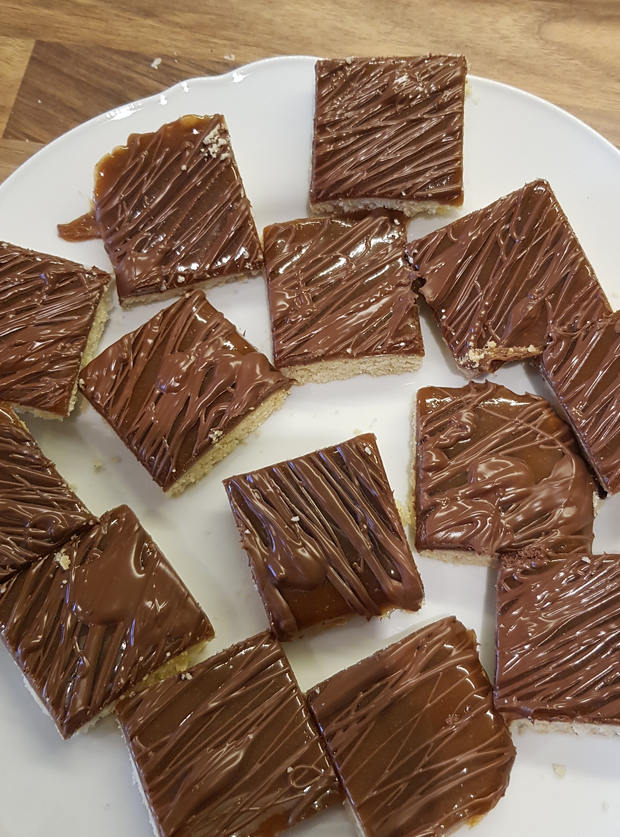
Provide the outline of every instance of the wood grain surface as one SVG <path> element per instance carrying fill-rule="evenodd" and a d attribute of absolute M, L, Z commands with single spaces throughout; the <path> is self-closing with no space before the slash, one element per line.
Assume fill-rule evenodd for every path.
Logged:
<path fill-rule="evenodd" d="M 616 0 L 437 0 L 282 0 L 223 0 L 172 3 L 161 0 L 0 0 L 0 181 L 42 145 L 77 124 L 109 108 L 158 91 L 186 77 L 223 72 L 258 58 L 279 54 L 358 55 L 403 55 L 430 52 L 463 52 L 468 58 L 470 72 L 516 85 L 560 105 L 580 117 L 615 143 L 620 145 L 620 2 Z"/>

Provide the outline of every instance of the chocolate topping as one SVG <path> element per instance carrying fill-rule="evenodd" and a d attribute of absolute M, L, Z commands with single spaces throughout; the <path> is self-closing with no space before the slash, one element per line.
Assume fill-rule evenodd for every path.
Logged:
<path fill-rule="evenodd" d="M 545 400 L 528 394 L 518 395 L 497 383 L 471 383 L 459 389 L 432 387 L 419 389 L 417 400 L 416 509 L 416 545 L 418 549 L 469 550 L 486 555 L 518 550 L 535 543 L 555 553 L 590 550 L 593 537 L 593 480 L 579 455 L 570 429 L 554 412 Z"/>
<path fill-rule="evenodd" d="M 110 280 L 109 275 L 95 268 L 89 269 L 68 260 L 23 248 L 6 242 L 0 242 L 0 400 L 22 407 L 32 408 L 61 416 L 68 415 L 77 376 L 97 307 Z"/>
<path fill-rule="evenodd" d="M 508 361 L 534 357 L 541 352 L 551 329 L 579 327 L 611 312 L 607 299 L 568 221 L 547 182 L 539 179 L 502 198 L 485 208 L 472 213 L 409 245 L 408 253 L 421 285 L 421 292 L 428 303 L 458 364 L 471 375 L 491 371 Z"/>
<path fill-rule="evenodd" d="M 541 371 L 559 400 L 588 460 L 605 490 L 612 493 L 620 491 L 620 311 L 607 318 L 577 332 L 556 331 L 542 356 Z"/>
<path fill-rule="evenodd" d="M 549 561 L 540 553 L 532 558 L 515 558 L 501 563 L 497 589 L 497 656 L 495 706 L 510 719 L 524 717 L 534 720 L 559 721 L 580 721 L 601 724 L 620 724 L 620 555 L 578 555 L 559 561 Z"/>
<path fill-rule="evenodd" d="M 0 626 L 3 640 L 53 718 L 62 736 L 67 738 L 95 717 L 129 688 L 177 654 L 213 636 L 213 630 L 205 614 L 128 507 L 121 506 L 103 515 L 99 523 L 86 533 L 75 537 L 56 554 L 46 557 L 10 579 L 0 592 Z"/>
<path fill-rule="evenodd" d="M 317 61 L 311 202 L 376 198 L 402 202 L 434 201 L 444 204 L 461 204 L 463 197 L 462 162 L 463 111 L 466 68 L 465 58 L 458 56 L 425 56 L 405 58 L 360 58 Z"/>
<path fill-rule="evenodd" d="M 232 324 L 207 302 L 202 292 L 194 291 L 157 314 L 145 324 L 110 346 L 83 370 L 80 377 L 80 386 L 86 397 L 109 423 L 136 457 L 147 469 L 156 483 L 166 490 L 227 432 L 233 428 L 250 412 L 276 391 L 288 388 L 290 382 L 272 367 L 267 359 L 239 335 Z"/>
<path fill-rule="evenodd" d="M 309 627 L 325 625 L 355 614 L 370 618 L 397 607 L 416 611 L 422 603 L 423 588 L 409 548 L 373 434 L 365 434 L 335 446 L 226 480 L 225 485 L 244 548 L 248 554 L 255 581 L 268 613 L 273 630 L 280 639 L 290 639 Z"/>
<path fill-rule="evenodd" d="M 501 716 L 493 714 L 490 687 L 477 656 L 474 637 L 453 616 L 427 626 L 326 681 L 308 692 L 309 706 L 318 723 L 348 797 L 367 837 L 428 837 L 442 834 L 463 820 L 469 820 L 487 813 L 505 793 L 516 751 Z"/>
<path fill-rule="evenodd" d="M 373 214 L 360 218 L 306 219 L 269 226 L 264 230 L 264 246 L 276 365 L 282 367 L 335 358 L 352 358 L 390 354 L 423 355 L 416 297 L 411 284 L 411 271 L 405 260 L 406 228 L 400 219 L 393 220 L 386 214 Z"/>
<path fill-rule="evenodd" d="M 0 583 L 16 571 L 22 569 L 40 557 L 55 550 L 77 532 L 94 524 L 95 520 L 57 472 L 52 462 L 45 457 L 25 426 L 17 418 L 10 408 L 0 405 Z"/>
<path fill-rule="evenodd" d="M 265 633 L 245 641 L 196 666 L 184 675 L 164 681 L 139 695 L 121 701 L 116 710 L 160 832 L 164 837 L 217 837 L 231 834 L 270 837 L 340 800 L 338 784 L 281 647 Z"/>
<path fill-rule="evenodd" d="M 117 148 L 101 160 L 96 167 L 94 200 L 96 224 L 116 273 L 118 293 L 121 302 L 167 291 L 182 293 L 189 286 L 209 280 L 221 280 L 257 272 L 262 264 L 261 248 L 251 211 L 235 161 L 225 120 L 221 115 L 199 117 L 189 115 L 164 125 L 157 132 L 130 135 L 125 146 Z"/>

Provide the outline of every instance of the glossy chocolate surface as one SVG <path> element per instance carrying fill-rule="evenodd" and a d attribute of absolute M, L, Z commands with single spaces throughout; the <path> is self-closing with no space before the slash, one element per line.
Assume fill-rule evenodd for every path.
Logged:
<path fill-rule="evenodd" d="M 408 544 L 373 434 L 364 434 L 337 445 L 259 470 L 227 479 L 225 485 L 243 546 L 248 555 L 255 582 L 263 600 L 274 632 L 280 639 L 290 639 L 309 628 L 328 624 L 358 614 L 368 619 L 397 607 L 417 611 L 423 600 L 423 587 Z"/>
<path fill-rule="evenodd" d="M 539 551 L 530 557 L 516 557 L 501 562 L 497 588 L 497 649 L 495 705 L 510 720 L 522 717 L 533 720 L 556 721 L 579 721 L 600 724 L 620 724 L 620 555 L 578 555 L 558 561 L 550 561 Z"/>
<path fill-rule="evenodd" d="M 261 634 L 236 645 L 202 663 L 179 677 L 171 678 L 134 697 L 121 701 L 116 709 L 159 831 L 167 837 L 222 837 L 235 834 L 241 837 L 270 837 L 340 800 L 338 784 L 282 648 L 267 634 Z"/>
<path fill-rule="evenodd" d="M 61 735 L 67 738 L 94 718 L 131 686 L 181 652 L 213 636 L 213 630 L 205 614 L 129 508 L 121 506 L 104 514 L 96 526 L 71 540 L 59 552 L 41 560 L 8 580 L 0 589 L 0 627 L 2 639 L 52 717 Z"/>
<path fill-rule="evenodd" d="M 463 197 L 462 151 L 464 90 L 467 66 L 463 56 L 425 56 L 405 58 L 353 58 L 317 61 L 311 202 L 373 198 L 410 202 L 434 201 L 443 204 L 461 204 Z"/>
<path fill-rule="evenodd" d="M 510 735 L 501 717 L 492 711 L 491 688 L 478 659 L 475 638 L 453 616 L 431 624 L 328 679 L 308 693 L 309 704 L 323 734 L 345 791 L 368 837 L 428 837 L 444 834 L 459 822 L 476 818 L 491 810 L 506 791 L 515 752 Z"/>
<path fill-rule="evenodd" d="M 95 519 L 56 471 L 54 464 L 45 457 L 33 438 L 11 409 L 0 403 L 0 584 L 13 573 L 24 568 L 42 556 L 54 551 L 78 532 L 94 524 Z"/>
<path fill-rule="evenodd" d="M 65 259 L 30 250 L 5 242 L 0 242 L 0 401 L 64 416 L 68 414 L 73 390 L 97 307 L 110 281 L 109 275 L 95 268 L 88 268 Z"/>
<path fill-rule="evenodd" d="M 183 292 L 190 285 L 209 280 L 254 273 L 262 266 L 261 248 L 251 211 L 235 161 L 224 116 L 217 115 L 200 117 L 189 115 L 164 125 L 157 132 L 130 135 L 125 146 L 117 148 L 101 160 L 96 167 L 94 196 L 96 224 L 116 273 L 120 302 L 167 291 Z"/>
<path fill-rule="evenodd" d="M 579 454 L 570 428 L 560 419 L 544 399 L 527 394 L 518 395 L 495 383 L 473 383 L 461 388 L 428 387 L 419 389 L 417 399 L 417 442 L 415 488 L 416 520 L 416 547 L 425 550 L 468 550 L 487 555 L 516 550 L 536 544 L 558 554 L 591 549 L 593 534 L 593 502 L 594 482 Z"/>
<path fill-rule="evenodd" d="M 208 303 L 201 291 L 194 291 L 160 312 L 145 324 L 110 346 L 81 371 L 80 387 L 89 401 L 110 424 L 130 450 L 149 472 L 156 483 L 166 490 L 192 465 L 227 432 L 276 391 L 287 388 L 291 383 L 270 365 L 269 360 L 243 339 L 229 321 Z"/>
<path fill-rule="evenodd" d="M 264 232 L 264 247 L 276 366 L 285 367 L 325 360 L 355 358 L 390 354 L 407 355 L 423 355 L 423 346 L 411 270 L 405 259 L 406 231 L 403 218 L 375 213 L 359 218 L 324 218 L 305 219 L 268 226 Z"/>
<path fill-rule="evenodd" d="M 541 370 L 562 406 L 586 456 L 604 489 L 611 494 L 620 491 L 620 311 L 577 332 L 555 332 L 542 355 Z"/>
<path fill-rule="evenodd" d="M 538 180 L 410 244 L 408 253 L 421 286 L 421 292 L 428 303 L 457 362 L 470 375 L 491 371 L 507 361 L 534 357 L 540 353 L 552 328 L 578 327 L 611 312 L 609 303 L 581 246 L 548 183 Z"/>

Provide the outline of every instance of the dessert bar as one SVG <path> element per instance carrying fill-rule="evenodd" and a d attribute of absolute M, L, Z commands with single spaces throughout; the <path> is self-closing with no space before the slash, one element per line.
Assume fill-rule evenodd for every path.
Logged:
<path fill-rule="evenodd" d="M 395 608 L 418 610 L 423 600 L 423 587 L 408 544 L 373 434 L 364 434 L 339 444 L 287 461 L 225 480 L 225 485 L 243 546 L 248 555 L 254 579 L 268 614 L 273 631 L 282 640 L 291 639 L 310 628 L 321 627 L 357 614 L 369 619 Z"/>
<path fill-rule="evenodd" d="M 80 388 L 93 406 L 102 415 L 163 490 L 178 493 L 199 479 L 282 404 L 291 382 L 272 367 L 267 358 L 241 337 L 232 324 L 208 303 L 201 291 L 193 291 L 160 312 L 142 326 L 111 345 L 81 372 Z"/>
<path fill-rule="evenodd" d="M 506 791 L 515 752 L 510 735 L 500 715 L 493 712 L 491 688 L 477 656 L 475 636 L 452 616 L 427 626 L 337 674 L 310 690 L 307 701 L 322 733 L 362 834 L 372 837 L 426 837 L 443 834 L 464 820 L 471 824 L 494 807 Z"/>
<path fill-rule="evenodd" d="M 424 351 L 418 315 L 417 298 L 412 286 L 412 272 L 405 258 L 406 232 L 404 218 L 377 212 L 362 217 L 302 219 L 268 226 L 264 232 L 264 250 L 274 349 L 274 364 L 299 383 L 346 378 L 356 374 L 395 374 L 419 368 Z"/>

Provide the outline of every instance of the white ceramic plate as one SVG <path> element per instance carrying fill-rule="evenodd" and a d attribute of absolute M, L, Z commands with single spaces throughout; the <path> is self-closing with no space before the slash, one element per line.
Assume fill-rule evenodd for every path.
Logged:
<path fill-rule="evenodd" d="M 395 377 L 367 378 L 295 388 L 283 409 L 194 488 L 178 499 L 166 498 L 92 408 L 64 422 L 29 421 L 37 441 L 96 514 L 123 502 L 132 506 L 209 614 L 217 633 L 209 651 L 214 652 L 267 627 L 264 611 L 252 584 L 220 479 L 340 441 L 362 431 L 375 431 L 396 497 L 406 497 L 410 440 L 408 417 L 417 387 L 430 384 L 459 385 L 465 383 L 424 314 L 426 357 L 421 372 Z M 224 112 L 258 226 L 306 214 L 313 105 L 313 58 L 288 57 L 259 62 L 218 77 L 190 79 L 157 96 L 115 109 L 76 128 L 40 151 L 0 186 L 0 238 L 109 269 L 101 242 L 69 244 L 56 237 L 56 222 L 69 220 L 88 209 L 94 163 L 132 132 L 145 132 L 187 113 Z M 544 101 L 505 85 L 472 77 L 466 105 L 465 148 L 465 204 L 459 214 L 478 208 L 530 180 L 545 176 L 551 183 L 616 309 L 620 301 L 618 199 L 620 192 L 620 152 L 584 124 Z M 4 651 L 0 652 L 1 837 L 81 836 L 147 837 L 151 832 L 138 790 L 132 785 L 129 759 L 111 718 L 65 744 L 26 692 L 17 669 Z M 475 828 L 475 837 L 613 837 L 620 833 L 620 739 L 527 732 L 516 737 L 518 754 L 506 798 Z M 422 611 L 369 622 L 356 621 L 286 647 L 303 689 L 431 619 L 453 613 L 478 633 L 483 663 L 492 675 L 494 618 L 493 572 L 417 559 L 427 593 Z M 258 278 L 214 289 L 208 296 L 262 351 L 271 352 L 264 282 Z M 596 523 L 596 550 L 620 551 L 620 497 L 605 502 Z M 116 306 L 103 340 L 104 347 L 152 316 L 162 303 L 122 311 Z M 297 829 L 299 837 L 353 834 L 352 828 L 340 810 Z M 510 367 L 492 377 L 518 391 L 545 392 L 533 373 Z M 437 220 L 413 221 L 412 237 L 440 225 Z M 562 779 L 553 768 L 554 764 L 567 768 Z"/>

